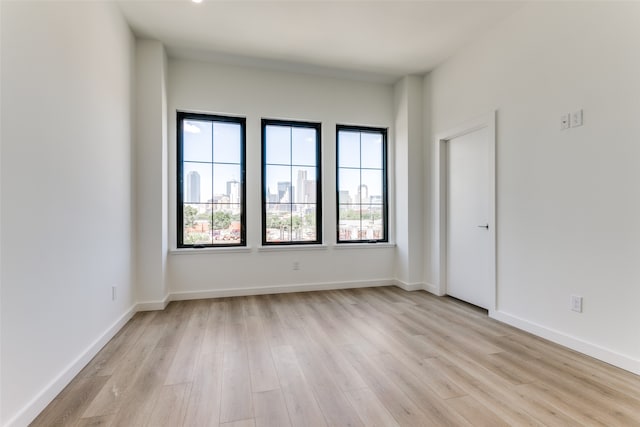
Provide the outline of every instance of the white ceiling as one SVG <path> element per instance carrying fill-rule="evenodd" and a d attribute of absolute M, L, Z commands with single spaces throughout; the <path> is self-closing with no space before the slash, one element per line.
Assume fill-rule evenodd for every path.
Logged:
<path fill-rule="evenodd" d="M 384 81 L 391 81 L 408 74 L 421 74 L 429 71 L 460 48 L 517 10 L 523 3 L 512 2 L 460 1 L 361 1 L 349 0 L 327 1 L 294 0 L 284 1 L 227 1 L 205 0 L 200 5 L 188 0 L 118 0 L 126 19 L 138 37 L 157 39 L 165 44 L 170 56 L 193 58 L 326 74 L 348 74 Z"/>

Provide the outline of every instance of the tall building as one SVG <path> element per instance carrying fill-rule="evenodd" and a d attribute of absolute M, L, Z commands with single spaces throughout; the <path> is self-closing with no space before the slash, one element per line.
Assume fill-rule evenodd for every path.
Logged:
<path fill-rule="evenodd" d="M 229 203 L 234 204 L 240 204 L 240 182 L 236 180 L 233 180 L 226 183 L 227 196 L 229 197 Z"/>
<path fill-rule="evenodd" d="M 186 177 L 186 183 L 185 202 L 192 203 L 200 203 L 200 176 L 198 172 L 194 171 L 190 171 Z"/>
<path fill-rule="evenodd" d="M 363 184 L 358 187 L 358 202 L 364 204 L 369 203 L 368 186 L 364 184 Z"/>
<path fill-rule="evenodd" d="M 305 183 L 307 180 L 307 170 L 298 170 L 296 185 L 296 193 L 294 203 L 306 203 L 307 201 L 305 195 Z"/>
<path fill-rule="evenodd" d="M 291 182 L 277 182 L 278 190 L 278 203 L 290 203 L 292 195 L 293 189 Z"/>
<path fill-rule="evenodd" d="M 339 203 L 342 204 L 350 204 L 351 202 L 351 196 L 349 195 L 349 191 L 345 190 L 341 190 L 343 191 L 339 191 Z"/>

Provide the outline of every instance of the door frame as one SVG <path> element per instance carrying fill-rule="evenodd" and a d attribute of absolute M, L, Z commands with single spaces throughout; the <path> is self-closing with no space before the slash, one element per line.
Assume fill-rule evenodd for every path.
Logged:
<path fill-rule="evenodd" d="M 497 279 L 496 272 L 497 264 L 496 241 L 496 124 L 496 110 L 442 133 L 438 134 L 435 139 L 435 189 L 436 193 L 435 202 L 435 249 L 436 255 L 434 261 L 439 274 L 434 275 L 439 278 L 437 288 L 437 295 L 447 295 L 447 222 L 448 216 L 447 209 L 448 187 L 447 179 L 448 171 L 448 143 L 455 138 L 486 128 L 488 136 L 489 163 L 488 167 L 489 175 L 488 201 L 489 247 L 489 281 L 492 294 L 490 297 L 489 310 L 490 315 L 497 310 Z"/>

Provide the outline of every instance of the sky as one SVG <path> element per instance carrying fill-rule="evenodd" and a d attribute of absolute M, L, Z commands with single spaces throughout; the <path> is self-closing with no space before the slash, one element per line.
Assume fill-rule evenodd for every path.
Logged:
<path fill-rule="evenodd" d="M 201 203 L 212 198 L 212 194 L 226 194 L 226 182 L 240 179 L 240 155 L 241 125 L 236 123 L 202 121 L 189 119 L 184 122 L 183 147 L 184 177 L 191 171 L 197 171 L 200 176 Z M 316 149 L 315 149 L 316 129 L 268 125 L 266 129 L 268 148 L 266 155 L 267 171 L 267 184 L 272 193 L 277 192 L 277 183 L 287 181 L 296 187 L 299 170 L 307 171 L 307 180 L 315 180 Z M 360 183 L 368 186 L 368 196 L 382 195 L 383 176 L 382 171 L 382 136 L 379 134 L 341 130 L 339 134 L 338 170 L 340 191 L 348 191 L 352 198 L 356 199 Z M 212 151 L 212 137 L 214 142 Z M 362 167 L 362 171 L 355 169 Z"/>

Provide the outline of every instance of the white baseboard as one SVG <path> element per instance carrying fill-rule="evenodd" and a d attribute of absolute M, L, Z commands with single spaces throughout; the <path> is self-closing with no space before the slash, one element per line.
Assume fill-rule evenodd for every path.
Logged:
<path fill-rule="evenodd" d="M 437 296 L 443 296 L 446 294 L 442 292 L 441 291 L 439 287 L 439 286 L 429 283 L 425 283 L 424 286 L 424 290 L 433 294 Z"/>
<path fill-rule="evenodd" d="M 394 279 L 384 279 L 382 280 L 375 280 L 353 281 L 305 284 L 283 285 L 260 287 L 232 288 L 196 291 L 174 292 L 169 295 L 169 301 L 173 301 L 240 296 L 286 293 L 315 291 L 326 290 L 345 289 L 371 287 L 388 286 L 394 285 Z"/>
<path fill-rule="evenodd" d="M 394 285 L 404 290 L 409 291 L 424 290 L 430 293 L 434 294 L 438 296 L 442 296 L 444 295 L 437 286 L 430 283 L 425 283 L 419 282 L 413 283 L 409 283 L 399 280 L 394 280 Z"/>
<path fill-rule="evenodd" d="M 394 285 L 406 291 L 412 291 L 423 290 L 424 288 L 424 284 L 420 282 L 410 283 L 405 282 L 400 280 L 394 280 Z"/>
<path fill-rule="evenodd" d="M 490 311 L 489 316 L 495 319 L 543 338 L 595 358 L 602 361 L 629 371 L 640 376 L 640 360 L 621 354 L 615 352 L 597 345 L 555 330 L 501 311 Z"/>
<path fill-rule="evenodd" d="M 3 425 L 6 427 L 28 426 L 46 407 L 71 381 L 91 360 L 118 331 L 129 321 L 136 311 L 136 306 L 134 305 L 121 316 L 62 371 L 13 417 Z"/>
<path fill-rule="evenodd" d="M 159 301 L 154 301 L 140 302 L 136 304 L 135 308 L 136 312 L 149 311 L 153 311 L 164 310 L 170 301 L 168 294 L 163 300 Z"/>

